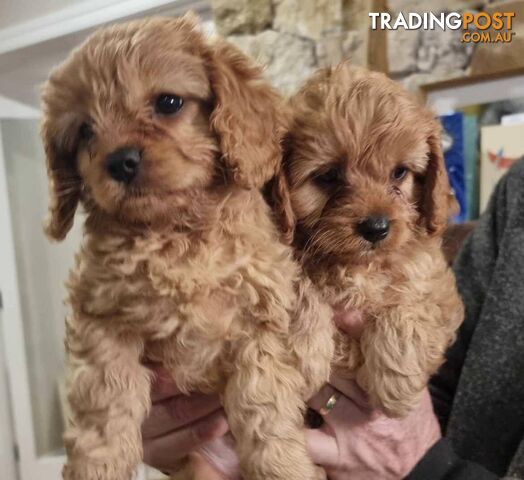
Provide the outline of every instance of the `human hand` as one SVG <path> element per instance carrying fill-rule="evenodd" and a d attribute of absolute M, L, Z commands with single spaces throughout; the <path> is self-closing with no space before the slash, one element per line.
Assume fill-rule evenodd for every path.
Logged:
<path fill-rule="evenodd" d="M 347 335 L 352 338 L 358 340 L 361 336 L 365 326 L 363 313 L 359 310 L 355 309 L 339 309 L 335 307 L 334 310 L 334 314 L 333 318 L 335 325 Z"/>
<path fill-rule="evenodd" d="M 205 443 L 221 437 L 227 433 L 229 429 L 226 418 L 217 396 L 198 393 L 187 395 L 181 393 L 166 370 L 158 366 L 152 366 L 155 376 L 151 393 L 152 407 L 149 415 L 142 425 L 142 434 L 145 463 L 161 471 L 170 472 L 175 468 L 177 461 L 204 445 Z"/>
<path fill-rule="evenodd" d="M 326 471 L 330 480 L 374 480 L 378 478 L 385 480 L 397 480 L 405 477 L 415 466 L 424 455 L 439 439 L 441 435 L 437 419 L 434 414 L 430 397 L 426 388 L 419 405 L 404 418 L 400 419 L 388 418 L 381 412 L 368 406 L 366 396 L 354 382 L 333 377 L 330 385 L 326 386 L 310 403 L 311 407 L 318 411 L 334 393 L 339 395 L 336 405 L 330 413 L 324 417 L 324 423 L 320 429 L 307 431 L 308 448 L 314 462 L 322 466 Z"/>
<path fill-rule="evenodd" d="M 310 401 L 310 406 L 317 411 L 324 407 L 332 395 L 336 395 L 338 399 L 332 411 L 323 417 L 325 422 L 320 429 L 307 431 L 309 451 L 314 461 L 325 468 L 330 480 L 365 480 L 372 479 L 397 480 L 405 477 L 431 447 L 441 436 L 439 425 L 433 410 L 429 392 L 425 389 L 420 404 L 404 418 L 394 419 L 386 417 L 383 413 L 369 405 L 366 394 L 352 381 L 335 377 Z M 336 312 L 335 321 L 338 327 L 354 338 L 358 338 L 362 332 L 364 323 L 360 312 L 354 311 Z"/>
<path fill-rule="evenodd" d="M 220 475 L 216 478 L 204 475 L 200 477 L 196 476 L 197 479 L 206 480 L 241 480 L 240 467 L 239 460 L 235 450 L 235 441 L 230 432 L 225 435 L 207 443 L 198 451 L 202 464 L 207 463 L 207 469 L 211 468 Z"/>

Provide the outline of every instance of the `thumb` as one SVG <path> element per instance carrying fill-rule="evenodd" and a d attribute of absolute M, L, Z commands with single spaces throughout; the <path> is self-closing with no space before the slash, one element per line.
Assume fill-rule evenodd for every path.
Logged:
<path fill-rule="evenodd" d="M 231 433 L 229 433 L 204 444 L 200 449 L 200 454 L 218 471 L 222 474 L 225 479 L 232 480 L 241 480 L 239 460 L 235 450 L 235 441 Z"/>
<path fill-rule="evenodd" d="M 339 460 L 339 455 L 338 446 L 335 438 L 318 429 L 312 430 L 306 430 L 306 439 L 308 451 L 314 463 L 323 467 L 333 467 L 337 465 Z"/>
<path fill-rule="evenodd" d="M 215 466 L 210 463 L 198 452 L 193 452 L 188 456 L 191 460 L 192 474 L 194 480 L 228 480 Z M 173 479 L 177 477 L 173 476 L 170 478 Z"/>

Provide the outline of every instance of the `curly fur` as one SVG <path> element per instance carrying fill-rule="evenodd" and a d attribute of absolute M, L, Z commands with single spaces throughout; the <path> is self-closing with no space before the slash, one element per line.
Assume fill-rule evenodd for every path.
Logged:
<path fill-rule="evenodd" d="M 68 457 L 63 476 L 68 480 L 128 480 L 142 457 L 140 426 L 150 406 L 150 373 L 140 364 L 143 357 L 164 363 L 182 391 L 220 392 L 237 445 L 244 479 L 305 480 L 324 476 L 306 455 L 302 416 L 305 400 L 328 379 L 332 348 L 331 311 L 317 299 L 313 289 L 301 276 L 290 247 L 279 242 L 277 230 L 259 190 L 279 167 L 286 112 L 277 96 L 243 54 L 227 43 L 206 41 L 190 18 L 178 19 L 149 19 L 111 27 L 96 32 L 52 73 L 44 89 L 42 134 L 47 156 L 51 200 L 46 230 L 52 239 L 62 240 L 71 226 L 79 202 L 86 211 L 84 240 L 68 283 L 72 313 L 67 320 L 66 346 L 69 360 L 69 398 L 73 417 L 64 437 Z M 139 175 L 129 184 L 115 182 L 106 171 L 105 158 L 112 151 L 131 144 L 142 151 Z M 174 116 L 157 115 L 153 107 L 156 96 L 169 91 L 184 98 L 183 108 Z M 93 132 L 85 136 L 86 123 Z"/>
<path fill-rule="evenodd" d="M 355 378 L 368 393 L 372 402 L 391 416 L 404 415 L 417 401 L 430 376 L 438 368 L 463 316 L 463 307 L 455 286 L 455 280 L 441 253 L 441 234 L 447 222 L 450 190 L 441 149 L 439 125 L 430 112 L 422 107 L 395 83 L 382 75 L 344 64 L 317 72 L 291 100 L 293 114 L 283 168 L 273 185 L 273 198 L 285 235 L 294 245 L 305 269 L 326 300 L 335 307 L 356 307 L 365 313 L 365 329 L 359 342 L 337 333 L 335 366 L 341 373 Z M 376 244 L 367 241 L 357 232 L 357 224 L 370 215 L 383 215 L 390 219 L 390 232 L 385 239 Z M 400 166 L 408 171 L 402 179 L 395 179 L 393 173 Z"/>

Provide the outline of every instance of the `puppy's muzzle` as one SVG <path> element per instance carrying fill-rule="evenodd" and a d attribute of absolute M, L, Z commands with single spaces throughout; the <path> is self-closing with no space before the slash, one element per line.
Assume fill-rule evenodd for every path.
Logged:
<path fill-rule="evenodd" d="M 134 147 L 123 147 L 109 154 L 106 158 L 106 169 L 111 177 L 118 182 L 129 183 L 135 178 L 138 173 L 141 157 L 140 151 Z"/>
<path fill-rule="evenodd" d="M 390 221 L 387 217 L 378 215 L 376 216 L 371 216 L 362 221 L 357 224 L 357 230 L 360 235 L 366 240 L 372 243 L 376 243 L 386 238 L 389 232 L 390 226 Z"/>

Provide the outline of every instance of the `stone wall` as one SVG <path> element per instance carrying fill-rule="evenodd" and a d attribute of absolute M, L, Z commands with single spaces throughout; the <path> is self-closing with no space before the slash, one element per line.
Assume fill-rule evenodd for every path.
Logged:
<path fill-rule="evenodd" d="M 462 30 L 409 30 L 400 29 L 388 31 L 388 59 L 389 75 L 401 81 L 408 89 L 415 90 L 421 84 L 459 77 L 466 75 L 473 53 L 474 45 L 461 42 Z M 394 17 L 399 13 L 431 11 L 436 14 L 443 12 L 471 10 L 476 11 L 481 9 L 489 2 L 485 0 L 388 0 L 388 7 Z"/>
<path fill-rule="evenodd" d="M 359 0 L 211 0 L 217 31 L 266 66 L 266 73 L 270 80 L 286 94 L 293 93 L 316 68 L 337 63 L 346 58 L 355 64 L 388 71 L 391 76 L 413 90 L 422 84 L 466 75 L 470 64 L 474 46 L 460 42 L 461 31 L 407 31 L 402 29 L 371 33 L 368 12 L 389 9 L 394 17 L 399 12 L 418 12 L 431 11 L 435 13 L 468 10 L 481 10 L 490 0 L 386 0 Z"/>
<path fill-rule="evenodd" d="M 215 22 L 218 32 L 267 67 L 266 74 L 285 93 L 293 93 L 309 75 L 318 67 L 337 63 L 345 58 L 350 58 L 355 64 L 367 65 L 369 43 L 367 34 L 368 18 L 368 4 L 370 0 L 211 0 Z"/>

